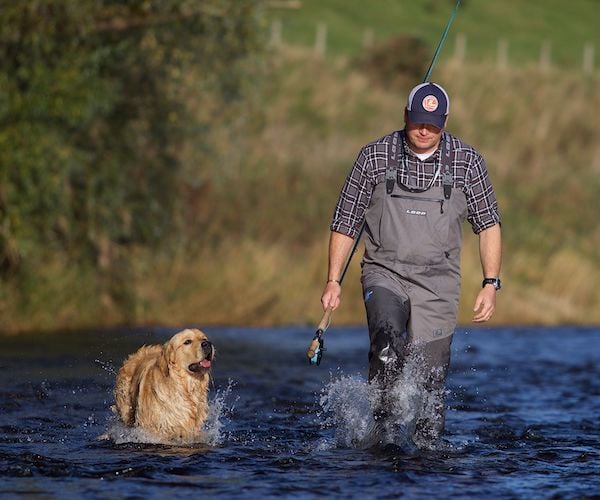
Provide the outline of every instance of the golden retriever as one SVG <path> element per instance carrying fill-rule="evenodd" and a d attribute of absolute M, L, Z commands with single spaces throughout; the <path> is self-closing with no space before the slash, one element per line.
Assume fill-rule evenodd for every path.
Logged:
<path fill-rule="evenodd" d="M 208 416 L 208 390 L 211 366 L 215 353 L 215 349 L 204 333 L 197 329 L 185 329 L 175 335 L 163 345 L 152 345 L 144 346 L 127 358 L 117 374 L 115 391 L 116 411 L 124 424 L 131 427 L 138 427 L 165 442 L 189 443 L 203 441 L 202 426 Z"/>

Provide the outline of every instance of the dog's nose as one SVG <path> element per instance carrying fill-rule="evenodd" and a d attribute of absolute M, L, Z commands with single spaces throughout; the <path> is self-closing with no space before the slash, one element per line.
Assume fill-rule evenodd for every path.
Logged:
<path fill-rule="evenodd" d="M 212 355 L 213 347 L 211 342 L 206 340 L 204 341 L 202 341 L 201 346 L 205 356 L 209 357 Z"/>

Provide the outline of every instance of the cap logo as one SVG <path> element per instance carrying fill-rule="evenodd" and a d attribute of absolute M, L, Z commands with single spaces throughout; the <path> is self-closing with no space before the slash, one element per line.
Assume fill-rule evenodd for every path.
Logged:
<path fill-rule="evenodd" d="M 430 112 L 434 112 L 438 107 L 438 99 L 433 95 L 428 95 L 423 99 L 422 104 L 423 108 L 427 111 Z"/>

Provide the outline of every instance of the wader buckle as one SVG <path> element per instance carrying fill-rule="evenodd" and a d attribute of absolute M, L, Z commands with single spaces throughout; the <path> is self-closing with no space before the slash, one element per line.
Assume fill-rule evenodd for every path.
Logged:
<path fill-rule="evenodd" d="M 452 189 L 453 181 L 453 177 L 450 171 L 449 172 L 449 167 L 446 165 L 445 167 L 446 169 L 443 174 L 442 178 L 444 198 L 448 200 L 449 199 L 450 199 Z"/>
<path fill-rule="evenodd" d="M 394 168 L 389 166 L 386 170 L 386 190 L 387 194 L 391 194 L 393 192 L 394 186 L 396 182 L 397 173 L 396 168 Z"/>

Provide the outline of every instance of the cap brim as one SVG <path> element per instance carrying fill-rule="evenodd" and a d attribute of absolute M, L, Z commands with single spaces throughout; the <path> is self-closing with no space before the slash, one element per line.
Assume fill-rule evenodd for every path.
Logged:
<path fill-rule="evenodd" d="M 407 111 L 410 122 L 416 124 L 429 124 L 441 129 L 444 128 L 445 123 L 446 119 L 446 115 L 439 115 L 425 112 Z"/>

